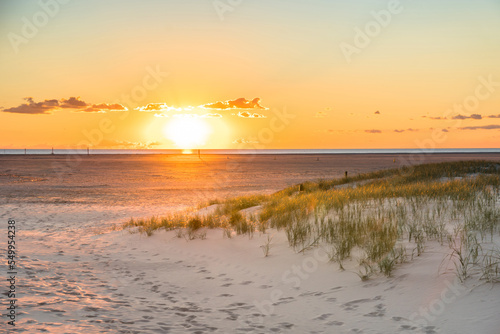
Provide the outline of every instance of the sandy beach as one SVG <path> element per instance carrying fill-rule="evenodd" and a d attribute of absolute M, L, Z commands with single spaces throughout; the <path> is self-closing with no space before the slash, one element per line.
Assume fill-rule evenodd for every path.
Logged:
<path fill-rule="evenodd" d="M 196 205 L 201 201 L 257 193 L 269 194 L 291 185 L 310 180 L 342 177 L 345 171 L 355 174 L 396 167 L 402 156 L 380 155 L 344 156 L 276 156 L 207 156 L 200 159 L 194 156 L 82 156 L 78 163 L 69 164 L 65 156 L 0 156 L 1 218 L 4 228 L 9 218 L 16 219 L 17 230 L 18 277 L 17 284 L 18 310 L 15 332 L 38 333 L 374 333 L 499 333 L 500 290 L 497 284 L 486 284 L 473 280 L 460 283 L 452 267 L 442 267 L 448 248 L 436 242 L 427 242 L 425 252 L 412 262 L 398 266 L 392 277 L 375 277 L 366 281 L 360 280 L 353 263 L 347 263 L 344 271 L 329 261 L 327 250 L 320 247 L 299 253 L 290 248 L 284 231 L 268 230 L 266 234 L 255 233 L 252 238 L 243 235 L 226 238 L 220 229 L 208 230 L 204 240 L 177 238 L 175 231 L 160 231 L 149 237 L 130 230 L 112 230 L 129 219 L 160 215 Z M 468 159 L 500 160 L 498 155 L 445 155 L 426 155 L 426 162 L 454 161 Z M 261 247 L 272 236 L 270 255 L 265 258 Z"/>

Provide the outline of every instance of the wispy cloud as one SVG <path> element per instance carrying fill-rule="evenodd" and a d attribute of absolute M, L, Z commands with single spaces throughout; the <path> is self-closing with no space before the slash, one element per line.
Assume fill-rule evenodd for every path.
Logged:
<path fill-rule="evenodd" d="M 488 118 L 500 118 L 500 114 L 496 114 L 498 115 L 490 115 L 486 117 Z"/>
<path fill-rule="evenodd" d="M 267 118 L 267 116 L 263 115 L 263 114 L 247 112 L 248 111 L 241 111 L 236 115 L 243 118 Z"/>
<path fill-rule="evenodd" d="M 479 114 L 471 114 L 470 116 L 466 116 L 462 115 L 458 114 L 460 115 L 453 116 L 452 119 L 455 120 L 463 120 L 468 119 L 481 120 L 482 118 L 483 117 Z"/>
<path fill-rule="evenodd" d="M 234 100 L 221 101 L 213 102 L 215 103 L 210 103 L 200 106 L 205 109 L 221 110 L 236 109 L 257 109 L 268 110 L 268 108 L 264 107 L 260 104 L 261 98 L 255 98 L 252 100 L 248 100 L 244 98 L 239 98 Z"/>
<path fill-rule="evenodd" d="M 373 114 L 380 115 L 381 114 L 380 111 L 377 111 Z"/>
<path fill-rule="evenodd" d="M 460 115 L 456 115 L 450 118 L 444 117 L 440 117 L 422 116 L 422 118 L 428 118 L 432 120 L 464 120 L 468 119 L 479 120 L 483 119 L 483 116 L 479 114 L 464 115 L 458 114 Z M 487 116 L 490 118 L 495 118 L 497 117 L 493 117 Z M 495 115 L 490 115 L 493 116 Z"/>
<path fill-rule="evenodd" d="M 375 129 L 371 129 L 369 130 L 364 130 L 364 132 L 374 134 L 379 134 L 383 132 L 380 130 Z"/>
<path fill-rule="evenodd" d="M 393 131 L 397 133 L 410 132 L 415 132 L 420 130 L 417 129 L 409 128 L 407 129 L 397 129 Z"/>
<path fill-rule="evenodd" d="M 194 107 L 178 107 L 170 106 L 165 103 L 150 103 L 145 106 L 140 106 L 142 107 L 135 108 L 135 110 L 146 112 L 162 111 L 173 112 L 191 111 Z"/>
<path fill-rule="evenodd" d="M 489 130 L 500 129 L 500 125 L 487 125 L 483 126 L 476 126 L 462 127 L 459 129 L 464 130 Z"/>
<path fill-rule="evenodd" d="M 55 99 L 47 99 L 41 102 L 35 102 L 31 96 L 24 99 L 28 103 L 24 103 L 16 107 L 7 108 L 2 110 L 4 112 L 24 114 L 51 114 L 55 111 L 63 109 L 70 109 L 76 112 L 99 113 L 104 113 L 110 111 L 125 111 L 128 109 L 120 104 L 109 104 L 105 103 L 93 104 L 87 103 L 78 97 L 71 97 L 67 99 L 63 99 L 59 100 Z"/>

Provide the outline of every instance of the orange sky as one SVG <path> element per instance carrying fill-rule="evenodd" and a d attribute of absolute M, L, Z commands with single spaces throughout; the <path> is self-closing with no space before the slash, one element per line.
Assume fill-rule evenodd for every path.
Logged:
<path fill-rule="evenodd" d="M 100 1 L 70 2 L 51 0 L 44 6 L 37 2 L 9 2 L 0 4 L 0 50 L 0 100 L 1 148 L 72 148 L 86 146 L 98 148 L 420 148 L 500 147 L 500 4 L 495 0 L 465 1 L 351 1 L 243 1 L 236 5 L 227 1 Z"/>

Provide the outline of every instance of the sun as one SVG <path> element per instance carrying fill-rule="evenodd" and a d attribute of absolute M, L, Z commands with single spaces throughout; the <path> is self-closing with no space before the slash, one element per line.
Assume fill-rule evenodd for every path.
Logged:
<path fill-rule="evenodd" d="M 175 143 L 180 149 L 192 149 L 204 145 L 211 131 L 209 126 L 204 120 L 197 118 L 176 118 L 168 123 L 165 127 L 164 131 L 164 135 Z"/>

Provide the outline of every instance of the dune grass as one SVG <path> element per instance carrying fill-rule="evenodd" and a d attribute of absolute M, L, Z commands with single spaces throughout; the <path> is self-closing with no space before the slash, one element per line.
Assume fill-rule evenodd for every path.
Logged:
<path fill-rule="evenodd" d="M 500 250 L 495 248 L 494 237 L 499 233 L 500 221 L 499 191 L 500 187 L 500 164 L 486 161 L 468 161 L 428 164 L 380 171 L 332 180 L 320 180 L 292 186 L 270 195 L 252 195 L 214 201 L 206 204 L 218 204 L 214 213 L 201 216 L 189 211 L 164 217 L 152 217 L 148 219 L 130 220 L 124 227 L 137 227 L 138 231 L 149 236 L 157 230 L 185 229 L 190 237 L 196 238 L 196 231 L 205 228 L 222 228 L 224 236 L 231 237 L 233 231 L 237 234 L 245 234 L 251 237 L 257 230 L 265 234 L 267 227 L 285 231 L 290 246 L 297 252 L 304 252 L 315 247 L 323 247 L 329 250 L 330 258 L 343 270 L 345 261 L 357 259 L 360 268 L 358 275 L 365 280 L 377 271 L 389 277 L 397 265 L 409 261 L 425 252 L 427 242 L 434 241 L 450 247 L 450 252 L 442 266 L 453 265 L 462 281 L 474 273 L 480 273 L 480 277 L 490 282 L 497 282 L 500 278 Z M 259 212 L 255 217 L 242 214 L 241 210 L 261 205 Z M 269 246 L 264 255 L 269 256 Z"/>

